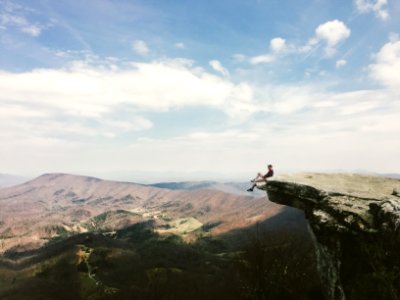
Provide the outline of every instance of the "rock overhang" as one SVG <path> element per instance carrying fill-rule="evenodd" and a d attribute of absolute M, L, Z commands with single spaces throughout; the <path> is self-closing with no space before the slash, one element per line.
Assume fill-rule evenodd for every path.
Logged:
<path fill-rule="evenodd" d="M 345 300 L 347 296 L 351 298 L 354 293 L 364 293 L 365 285 L 372 286 L 380 285 L 385 282 L 384 292 L 388 295 L 396 295 L 400 294 L 400 288 L 393 280 L 392 276 L 400 267 L 400 257 L 398 253 L 400 242 L 398 231 L 400 224 L 400 198 L 395 194 L 400 185 L 400 180 L 376 176 L 369 176 L 354 174 L 338 174 L 305 173 L 278 177 L 265 183 L 260 183 L 258 187 L 266 191 L 270 201 L 303 210 L 309 222 L 310 236 L 314 244 L 316 264 L 324 291 L 325 300 Z M 380 271 L 378 277 L 376 271 L 377 265 Z M 387 299 L 398 299 L 397 295 Z"/>
<path fill-rule="evenodd" d="M 331 173 L 302 173 L 291 175 L 286 175 L 269 180 L 267 184 L 259 184 L 259 188 L 267 191 L 269 199 L 274 202 L 303 210 L 311 225 L 318 226 L 317 230 L 322 228 L 344 232 L 361 232 L 372 233 L 386 229 L 397 229 L 400 225 L 400 198 L 392 193 L 400 187 L 400 180 L 378 176 L 371 176 L 355 174 Z"/>

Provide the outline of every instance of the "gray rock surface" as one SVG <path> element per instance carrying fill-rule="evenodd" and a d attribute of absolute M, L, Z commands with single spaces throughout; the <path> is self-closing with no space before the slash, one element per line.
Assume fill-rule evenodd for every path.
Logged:
<path fill-rule="evenodd" d="M 392 252 L 384 247 L 390 248 L 394 241 L 398 240 L 398 230 L 400 226 L 400 199 L 397 193 L 400 180 L 396 179 L 374 176 L 367 176 L 355 174 L 337 174 L 303 173 L 302 174 L 288 175 L 269 180 L 267 185 L 261 184 L 258 188 L 266 190 L 271 201 L 300 209 L 304 211 L 310 225 L 310 231 L 314 239 L 317 260 L 317 264 L 326 293 L 326 299 L 346 299 L 347 294 L 362 294 L 354 287 L 359 285 L 357 276 L 364 276 L 362 268 L 358 270 L 355 266 L 367 262 L 366 270 L 373 269 L 373 265 L 382 266 L 382 280 L 386 280 L 385 272 L 389 273 L 390 267 L 384 266 L 388 255 L 396 255 L 397 250 Z M 388 286 L 387 293 L 391 299 L 398 299 L 396 287 Z M 378 253 L 373 258 L 369 257 L 370 249 Z M 400 261 L 397 256 L 391 262 Z M 368 279 L 374 282 L 371 275 Z M 378 255 L 382 252 L 382 258 Z"/>

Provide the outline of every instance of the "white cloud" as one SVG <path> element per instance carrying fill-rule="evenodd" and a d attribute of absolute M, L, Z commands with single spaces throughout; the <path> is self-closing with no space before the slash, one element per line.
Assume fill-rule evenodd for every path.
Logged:
<path fill-rule="evenodd" d="M 334 55 L 338 45 L 349 37 L 352 31 L 341 21 L 337 20 L 333 20 L 319 25 L 315 30 L 315 36 L 311 37 L 305 45 L 299 46 L 288 42 L 282 37 L 277 37 L 270 40 L 270 49 L 269 53 L 264 54 L 252 57 L 249 58 L 249 62 L 254 65 L 265 63 L 270 63 L 275 61 L 280 57 L 287 55 L 299 53 L 309 55 L 318 49 L 321 45 L 325 45 L 324 50 L 326 56 L 329 57 Z"/>
<path fill-rule="evenodd" d="M 350 36 L 351 32 L 349 28 L 342 22 L 338 20 L 332 20 L 334 21 L 329 21 L 325 23 L 318 26 L 315 31 L 316 37 L 317 39 L 325 42 L 326 44 L 325 52 L 327 56 L 331 56 L 335 53 L 336 49 L 335 49 L 337 45 L 341 42 L 345 40 Z"/>
<path fill-rule="evenodd" d="M 377 17 L 383 20 L 387 20 L 389 17 L 389 13 L 387 7 L 388 1 L 386 0 L 355 0 L 355 2 L 356 8 L 359 13 L 365 13 L 374 12 Z"/>
<path fill-rule="evenodd" d="M 336 20 L 332 20 L 319 25 L 315 30 L 315 36 L 311 37 L 305 45 L 298 47 L 294 47 L 295 51 L 294 52 L 302 53 L 307 55 L 311 54 L 317 50 L 322 46 L 325 46 L 324 51 L 326 56 L 329 57 L 333 56 L 336 52 L 337 46 L 351 35 L 351 31 L 342 21 Z"/>
<path fill-rule="evenodd" d="M 0 165 L 5 169 L 22 173 L 27 169 L 46 171 L 61 171 L 79 173 L 89 169 L 92 176 L 96 170 L 141 169 L 151 171 L 188 170 L 207 170 L 232 174 L 254 173 L 267 158 L 281 169 L 334 169 L 342 166 L 347 169 L 364 167 L 384 171 L 390 171 L 400 167 L 397 157 L 400 141 L 394 138 L 400 131 L 400 105 L 398 101 L 398 74 L 396 68 L 399 56 L 398 42 L 391 42 L 382 47 L 370 69 L 372 74 L 381 67 L 393 64 L 390 81 L 386 75 L 378 79 L 390 89 L 335 93 L 327 91 L 323 86 L 309 85 L 281 85 L 265 84 L 261 86 L 251 85 L 245 82 L 235 83 L 227 77 L 218 76 L 195 66 L 193 61 L 182 59 L 156 61 L 148 63 L 131 63 L 130 67 L 106 68 L 103 62 L 101 67 L 91 66 L 84 62 L 78 62 L 67 68 L 53 69 L 41 69 L 17 73 L 0 71 L 0 139 Z M 151 118 L 151 112 L 161 113 L 190 106 L 198 108 L 206 107 L 224 112 L 226 117 L 221 116 L 221 130 L 214 131 L 205 124 L 200 128 L 193 129 L 188 125 L 185 131 L 169 138 L 147 135 L 146 130 L 158 125 Z M 131 132 L 140 132 L 141 139 L 122 140 L 116 137 L 133 136 Z M 119 108 L 124 111 L 124 118 L 118 112 Z M 112 143 L 113 137 L 119 143 Z"/>
<path fill-rule="evenodd" d="M 149 167 L 156 169 L 164 158 L 158 154 L 157 149 L 163 148 L 163 155 L 170 158 L 165 169 L 175 169 L 174 164 L 189 166 L 194 170 L 204 169 L 233 174 L 252 173 L 262 167 L 266 159 L 277 165 L 277 169 L 296 170 L 335 170 L 340 169 L 351 170 L 363 168 L 383 172 L 400 168 L 397 153 L 400 146 L 400 140 L 392 137 L 400 131 L 400 122 L 397 121 L 400 116 L 400 105 L 393 101 L 393 94 L 383 90 L 354 92 L 334 94 L 319 91 L 316 87 L 294 86 L 277 86 L 261 87 L 259 93 L 263 95 L 263 100 L 259 99 L 258 112 L 268 111 L 268 115 L 263 119 L 253 120 L 249 129 L 239 128 L 216 131 L 196 131 L 189 134 L 167 139 L 153 139 L 131 145 L 131 149 L 145 158 L 146 154 L 155 158 Z"/>
<path fill-rule="evenodd" d="M 34 37 L 36 37 L 40 35 L 42 30 L 41 26 L 38 24 L 33 24 L 28 21 L 24 16 L 15 15 L 11 13 L 0 13 L 0 28 L 16 27 L 17 28 L 22 32 L 26 33 Z"/>
<path fill-rule="evenodd" d="M 276 61 L 278 57 L 281 57 L 287 55 L 299 53 L 309 55 L 318 49 L 321 45 L 325 45 L 324 50 L 326 56 L 330 57 L 334 55 L 338 45 L 349 37 L 352 31 L 341 21 L 337 20 L 333 20 L 319 25 L 315 30 L 315 36 L 311 37 L 305 45 L 299 46 L 289 43 L 283 38 L 277 37 L 270 40 L 270 52 L 265 54 L 256 56 L 249 58 L 249 62 L 254 65 L 265 63 L 270 63 Z"/>
<path fill-rule="evenodd" d="M 60 111 L 67 116 L 78 116 L 97 119 L 109 114 L 122 105 L 129 107 L 137 111 L 162 111 L 189 106 L 208 106 L 222 111 L 233 118 L 240 119 L 254 111 L 252 88 L 246 83 L 235 84 L 229 80 L 209 73 L 200 68 L 191 66 L 194 62 L 180 59 L 175 60 L 157 61 L 149 63 L 132 63 L 129 68 L 120 69 L 114 65 L 110 68 L 89 66 L 86 62 L 76 62 L 68 68 L 56 69 L 39 69 L 20 73 L 0 72 L 0 103 L 6 103 L 25 108 L 29 111 L 32 106 L 41 111 Z M 209 62 L 215 70 L 225 76 L 230 73 L 217 61 Z M 146 128 L 146 124 L 138 128 Z"/>
<path fill-rule="evenodd" d="M 400 90 L 400 41 L 393 40 L 385 44 L 375 56 L 375 62 L 369 66 L 370 74 L 372 78 L 380 83 L 385 86 L 399 90 Z"/>
<path fill-rule="evenodd" d="M 266 99 L 258 107 L 259 110 L 280 115 L 287 115 L 296 113 L 308 107 L 312 107 L 314 103 L 318 103 L 321 98 L 326 97 L 326 94 L 322 97 L 318 91 L 318 90 L 310 86 L 282 85 L 275 85 L 271 86 L 267 86 L 258 89 L 257 93 L 259 94 L 261 99 Z"/>
<path fill-rule="evenodd" d="M 400 133 L 400 106 L 394 94 L 387 90 L 363 91 L 335 94 L 320 90 L 314 86 L 275 86 L 251 87 L 243 84 L 234 88 L 231 93 L 239 97 L 238 110 L 246 109 L 246 104 L 256 104 L 255 112 L 261 113 L 266 112 L 265 118 L 254 119 L 245 126 L 230 126 L 225 121 L 226 128 L 216 131 L 209 130 L 207 126 L 194 130 L 189 127 L 187 133 L 169 137 L 146 137 L 146 131 L 136 142 L 130 141 L 128 146 L 124 144 L 89 142 L 92 137 L 100 134 L 107 139 L 115 137 L 120 130 L 125 132 L 151 126 L 151 122 L 144 120 L 119 120 L 104 114 L 97 121 L 102 126 L 97 129 L 73 122 L 53 121 L 60 109 L 52 109 L 34 97 L 35 101 L 28 101 L 10 106 L 6 113 L 0 110 L 0 135 L 2 139 L 0 146 L 0 162 L 3 168 L 22 173 L 29 169 L 39 172 L 60 171 L 78 173 L 90 171 L 90 175 L 96 175 L 96 169 L 103 172 L 128 169 L 154 171 L 197 171 L 206 170 L 230 175 L 252 174 L 264 165 L 266 159 L 276 165 L 277 171 L 298 170 L 357 169 L 363 166 L 367 169 L 387 172 L 399 169 L 398 152 L 400 140 L 393 137 Z M 69 135 L 69 138 L 53 138 L 59 132 Z M 88 138 L 77 142 L 72 137 L 83 135 Z M 147 94 L 146 99 L 151 101 L 155 94 Z M 191 93 L 194 97 L 200 91 L 196 89 Z M 180 65 L 183 71 L 188 67 Z M 5 99 L 1 98 L 0 103 L 4 103 Z M 202 76 L 209 76 L 203 71 Z M 173 86 L 170 93 L 178 86 Z"/>
<path fill-rule="evenodd" d="M 221 74 L 226 77 L 229 76 L 229 71 L 225 68 L 224 68 L 220 62 L 221 61 L 216 60 L 213 60 L 209 61 L 210 66 L 214 69 L 213 70 Z"/>
<path fill-rule="evenodd" d="M 21 31 L 29 34 L 35 37 L 40 35 L 42 29 L 36 25 L 31 25 L 29 26 L 23 27 L 21 30 Z"/>
<path fill-rule="evenodd" d="M 285 39 L 278 37 L 270 40 L 270 53 L 265 54 L 252 57 L 249 60 L 250 63 L 254 65 L 265 63 L 270 63 L 276 60 L 277 57 L 285 53 L 287 49 L 287 47 Z"/>
<path fill-rule="evenodd" d="M 142 40 L 137 40 L 133 42 L 132 47 L 132 48 L 135 52 L 136 53 L 140 55 L 147 55 L 150 51 L 146 43 Z"/>
<path fill-rule="evenodd" d="M 343 59 L 339 59 L 341 60 L 337 60 L 336 63 L 336 68 L 340 68 L 346 65 L 347 63 L 347 61 Z"/>
<path fill-rule="evenodd" d="M 278 37 L 279 38 L 275 38 L 270 41 L 270 47 L 272 52 L 275 53 L 281 53 L 285 51 L 286 49 L 286 43 L 285 39 Z"/>
<path fill-rule="evenodd" d="M 313 37 L 309 39 L 309 41 L 305 45 L 298 48 L 298 52 L 302 53 L 306 53 L 307 54 L 311 52 L 317 48 L 319 43 L 319 40 L 315 37 Z"/>
<path fill-rule="evenodd" d="M 62 138 L 67 141 L 78 140 L 84 137 L 101 137 L 112 138 L 125 133 L 129 133 L 146 130 L 153 127 L 152 122 L 142 117 L 131 114 L 127 117 L 115 119 L 111 114 L 104 114 L 101 119 L 82 118 L 81 116 L 67 115 L 62 111 L 41 105 L 37 103 L 13 104 L 9 104 L 1 99 L 0 122 L 0 138 L 3 140 L 23 140 L 31 137 L 44 138 L 57 137 Z"/>
<path fill-rule="evenodd" d="M 250 63 L 254 65 L 264 63 L 269 63 L 275 61 L 276 58 L 272 55 L 268 54 L 264 55 L 255 56 L 250 58 Z"/>
<path fill-rule="evenodd" d="M 236 62 L 244 62 L 246 60 L 246 56 L 242 54 L 238 53 L 236 55 L 235 53 L 232 57 L 232 59 Z"/>
<path fill-rule="evenodd" d="M 184 43 L 180 42 L 176 43 L 174 46 L 176 47 L 174 48 L 181 49 L 185 49 L 186 47 Z"/>

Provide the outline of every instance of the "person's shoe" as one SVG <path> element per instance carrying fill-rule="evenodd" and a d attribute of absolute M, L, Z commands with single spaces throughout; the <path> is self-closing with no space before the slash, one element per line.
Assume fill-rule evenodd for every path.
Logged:
<path fill-rule="evenodd" d="M 255 179 L 252 179 L 251 182 L 254 183 L 255 181 Z"/>
<path fill-rule="evenodd" d="M 246 190 L 249 192 L 253 192 L 253 188 L 250 188 Z"/>

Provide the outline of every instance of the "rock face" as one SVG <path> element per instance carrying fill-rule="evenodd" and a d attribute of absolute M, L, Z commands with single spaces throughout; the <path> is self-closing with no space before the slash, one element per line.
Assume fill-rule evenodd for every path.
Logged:
<path fill-rule="evenodd" d="M 304 211 L 310 225 L 310 231 L 314 239 L 318 267 L 322 283 L 325 287 L 326 299 L 400 299 L 400 239 L 398 233 L 400 225 L 400 199 L 396 192 L 400 184 L 400 180 L 382 177 L 366 176 L 351 174 L 325 174 L 310 173 L 287 176 L 268 181 L 268 185 L 260 185 L 259 188 L 266 190 L 271 201 L 300 209 Z"/>

